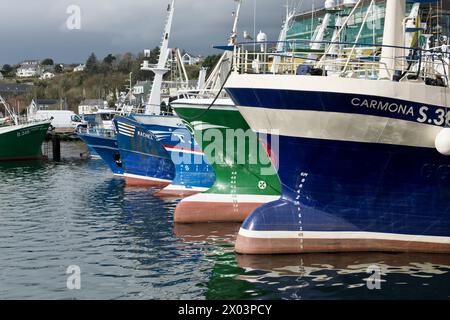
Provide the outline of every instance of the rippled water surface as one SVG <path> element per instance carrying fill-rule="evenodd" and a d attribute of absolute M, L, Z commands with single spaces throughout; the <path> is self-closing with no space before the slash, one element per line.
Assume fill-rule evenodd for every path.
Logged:
<path fill-rule="evenodd" d="M 311 254 L 299 256 L 236 256 L 232 251 L 238 224 L 184 225 L 174 226 L 172 217 L 177 201 L 153 197 L 148 189 L 128 189 L 121 179 L 114 178 L 101 160 L 80 159 L 80 153 L 86 152 L 82 143 L 67 143 L 62 146 L 64 154 L 62 163 L 45 162 L 12 164 L 0 164 L 2 179 L 0 186 L 0 298 L 9 299 L 381 299 L 450 298 L 450 255 L 366 254 Z M 66 270 L 72 264 L 81 268 L 81 290 L 69 290 L 66 285 L 67 277 Z M 371 269 L 380 271 L 379 283 L 368 273 Z M 367 282 L 380 284 L 381 289 L 368 290 Z"/>

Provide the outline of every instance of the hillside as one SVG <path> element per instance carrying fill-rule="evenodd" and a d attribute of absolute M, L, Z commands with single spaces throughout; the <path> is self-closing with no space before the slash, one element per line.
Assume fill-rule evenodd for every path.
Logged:
<path fill-rule="evenodd" d="M 136 55 L 129 53 L 118 55 L 110 55 L 99 61 L 93 52 L 89 57 L 85 63 L 86 67 L 84 71 L 80 72 L 75 72 L 71 69 L 64 69 L 62 65 L 54 65 L 53 71 L 55 78 L 44 80 L 33 78 L 22 79 L 15 76 L 16 69 L 20 66 L 11 67 L 6 65 L 7 72 L 3 71 L 5 78 L 1 83 L 26 83 L 34 85 L 28 93 L 17 95 L 11 95 L 7 97 L 12 106 L 20 106 L 21 112 L 30 103 L 32 99 L 66 99 L 68 105 L 71 110 L 76 111 L 80 102 L 85 99 L 105 99 L 113 106 L 116 98 L 115 93 L 128 91 L 130 80 L 130 72 L 133 85 L 136 81 L 152 80 L 153 76 L 151 72 L 140 71 L 140 67 L 144 59 L 142 54 Z M 203 64 L 189 66 L 185 66 L 190 80 L 197 79 L 200 68 L 204 66 L 210 69 L 217 60 L 217 56 L 210 56 L 205 59 Z M 146 59 L 152 64 L 156 63 L 159 55 L 159 49 L 156 48 L 151 51 L 150 57 Z M 52 59 L 46 59 L 47 64 Z"/>

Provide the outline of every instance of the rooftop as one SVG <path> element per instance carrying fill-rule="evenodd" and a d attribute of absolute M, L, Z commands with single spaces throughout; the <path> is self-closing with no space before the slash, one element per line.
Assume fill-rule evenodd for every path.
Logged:
<path fill-rule="evenodd" d="M 34 100 L 36 104 L 41 105 L 50 105 L 59 104 L 60 102 L 59 100 L 53 99 L 37 99 L 35 100 Z"/>
<path fill-rule="evenodd" d="M 6 83 L 2 83 L 4 84 L 0 84 L 0 92 L 3 93 L 10 93 L 21 94 L 26 92 L 32 88 L 32 85 L 26 84 Z"/>
<path fill-rule="evenodd" d="M 100 99 L 85 99 L 79 104 L 82 105 L 96 106 L 100 105 L 100 106 L 104 105 L 104 100 Z"/>

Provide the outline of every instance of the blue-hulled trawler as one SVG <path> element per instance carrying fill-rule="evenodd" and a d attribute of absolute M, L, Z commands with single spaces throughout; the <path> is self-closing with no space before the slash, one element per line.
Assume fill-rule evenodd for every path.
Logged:
<path fill-rule="evenodd" d="M 355 0 L 348 15 L 342 17 L 340 25 L 330 41 L 323 44 L 322 50 L 301 54 L 293 41 L 285 44 L 293 53 L 285 56 L 276 73 L 270 69 L 268 44 L 261 43 L 257 70 L 248 67 L 248 58 L 253 56 L 246 45 L 235 49 L 235 71 L 225 88 L 254 132 L 270 133 L 272 157 L 282 183 L 282 198 L 257 209 L 246 219 L 239 233 L 236 245 L 237 252 L 253 254 L 350 251 L 391 251 L 450 252 L 450 147 L 449 28 L 441 7 L 449 5 L 441 1 Z M 382 43 L 362 44 L 358 41 L 378 3 L 383 3 L 384 30 Z M 363 22 L 354 42 L 349 42 L 341 36 L 364 4 L 366 9 L 361 17 Z M 343 7 L 334 1 L 326 1 L 328 12 L 338 12 Z"/>
<path fill-rule="evenodd" d="M 76 134 L 85 142 L 89 149 L 93 151 L 93 156 L 98 155 L 109 167 L 115 176 L 123 176 L 124 171 L 118 147 L 116 131 L 115 130 L 112 120 L 116 115 L 120 114 L 120 112 L 115 110 L 109 110 L 99 110 L 94 116 L 94 125 L 89 125 L 87 129 L 80 129 Z"/>
<path fill-rule="evenodd" d="M 162 189 L 157 195 L 164 196 L 186 196 L 207 190 L 213 185 L 215 178 L 213 168 L 207 163 L 203 153 L 189 131 L 179 117 L 172 115 L 170 110 L 161 110 L 163 77 L 170 69 L 166 67 L 170 53 L 175 53 L 175 57 L 180 61 L 181 56 L 178 50 L 169 50 L 169 44 L 175 1 L 172 0 L 168 8 L 168 17 L 160 49 L 159 63 L 151 67 L 146 60 L 142 66 L 142 70 L 154 72 L 154 76 L 151 93 L 143 114 L 131 114 L 127 117 L 115 117 L 115 123 L 118 131 L 118 143 L 124 170 L 124 175 L 128 185 L 147 186 Z"/>

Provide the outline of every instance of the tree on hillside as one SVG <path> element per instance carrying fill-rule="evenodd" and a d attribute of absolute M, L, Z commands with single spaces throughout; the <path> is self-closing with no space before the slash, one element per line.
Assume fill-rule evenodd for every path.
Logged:
<path fill-rule="evenodd" d="M 116 57 L 114 55 L 110 54 L 107 55 L 109 56 L 106 56 L 103 60 L 104 63 L 110 65 L 114 64 L 113 63 L 116 59 Z"/>
<path fill-rule="evenodd" d="M 113 69 L 113 64 L 116 60 L 116 58 L 114 55 L 110 54 L 103 59 L 103 62 L 100 67 L 100 72 L 105 73 L 111 72 Z"/>
<path fill-rule="evenodd" d="M 96 73 L 98 70 L 98 61 L 96 56 L 93 52 L 89 57 L 86 62 L 86 72 L 90 74 Z"/>
<path fill-rule="evenodd" d="M 53 59 L 49 58 L 45 59 L 41 62 L 41 64 L 46 66 L 50 66 L 54 65 L 54 63 Z"/>
<path fill-rule="evenodd" d="M 62 73 L 64 70 L 63 65 L 59 64 L 55 65 L 54 69 L 55 73 Z"/>
<path fill-rule="evenodd" d="M 150 65 L 154 64 L 153 65 L 158 63 L 160 51 L 159 47 L 156 47 L 150 51 L 150 53 L 149 57 L 144 57 L 144 55 L 140 54 L 133 63 L 131 71 L 133 74 L 133 81 L 153 80 L 154 76 L 155 75 L 151 72 L 141 70 L 141 66 L 142 66 L 144 60 L 148 61 Z"/>
<path fill-rule="evenodd" d="M 2 71 L 3 71 L 5 75 L 10 73 L 13 69 L 11 66 L 12 65 L 6 64 L 4 65 L 3 66 Z"/>
<path fill-rule="evenodd" d="M 210 55 L 206 57 L 202 65 L 202 67 L 207 68 L 208 70 L 208 74 L 210 74 L 220 59 L 222 55 L 220 54 L 216 54 L 218 55 Z"/>
<path fill-rule="evenodd" d="M 120 57 L 118 65 L 118 71 L 127 74 L 131 72 L 132 70 L 134 59 L 133 54 L 128 52 L 129 53 L 126 53 Z"/>
<path fill-rule="evenodd" d="M 150 57 L 145 59 L 148 60 L 150 64 L 154 64 L 158 63 L 160 52 L 160 48 L 158 47 L 156 47 L 150 51 Z"/>
<path fill-rule="evenodd" d="M 202 67 L 204 67 L 210 69 L 214 68 L 215 66 L 218 62 L 222 55 L 220 54 L 216 54 L 218 55 L 211 55 L 207 56 L 203 62 Z"/>

